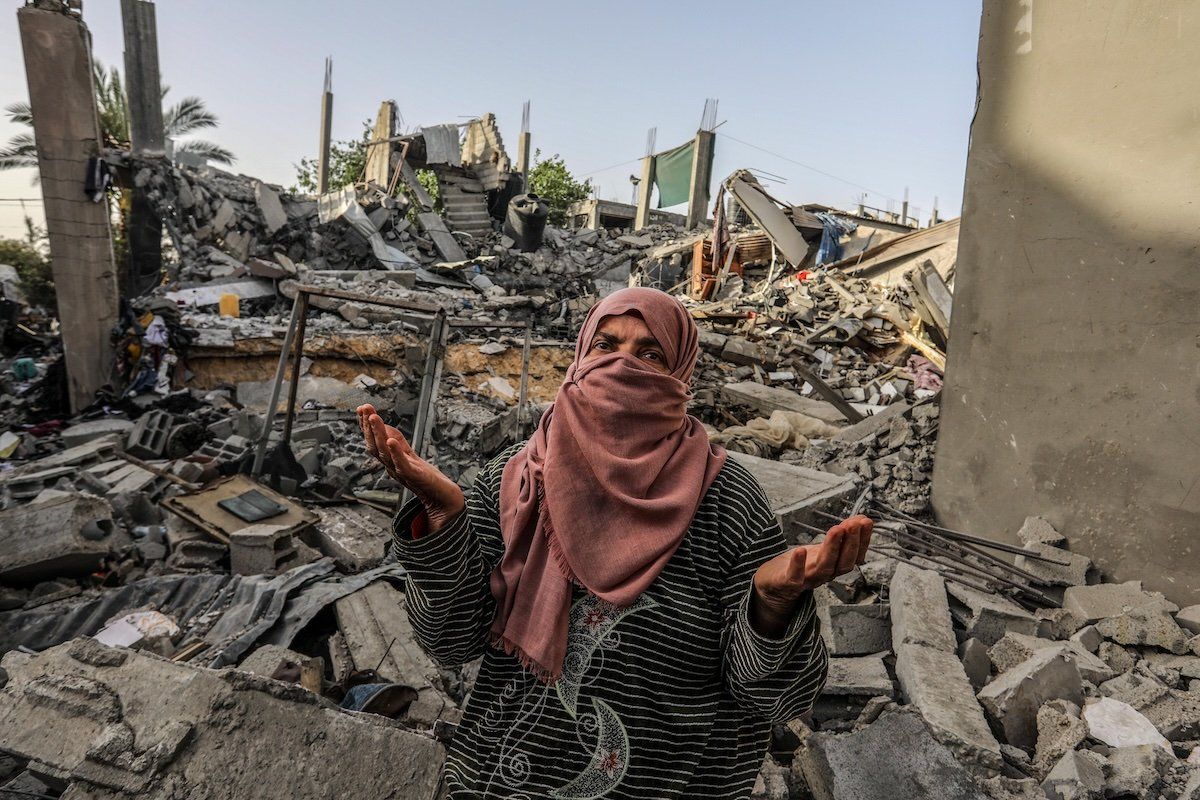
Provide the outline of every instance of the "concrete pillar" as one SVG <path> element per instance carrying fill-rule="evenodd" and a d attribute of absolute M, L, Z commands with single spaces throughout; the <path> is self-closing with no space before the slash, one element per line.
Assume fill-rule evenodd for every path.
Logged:
<path fill-rule="evenodd" d="M 1195 77 L 1200 71 L 1200 17 L 1193 0 L 1163 0 L 1149 5 L 1112 0 L 1077 2 L 1018 3 L 984 0 L 978 52 L 978 100 L 970 134 L 946 372 L 932 494 L 935 511 L 944 525 L 1013 542 L 1026 515 L 1041 515 L 1067 538 L 1071 551 L 1090 557 L 1111 582 L 1138 580 L 1182 606 L 1200 603 L 1200 401 L 1200 269 L 1197 264 L 1196 186 L 1200 184 L 1194 125 L 1185 121 L 1197 106 Z M 1112 124 L 1114 108 L 1131 124 Z"/>
<path fill-rule="evenodd" d="M 528 173 L 530 168 L 531 136 L 530 132 L 521 132 L 518 140 L 517 167 L 517 171 L 522 177 L 524 191 L 529 191 L 528 178 Z"/>
<path fill-rule="evenodd" d="M 648 155 L 642 159 L 642 172 L 639 184 L 639 195 L 634 223 L 634 230 L 641 230 L 649 224 L 651 195 L 654 181 L 654 164 L 655 160 L 653 155 Z"/>
<path fill-rule="evenodd" d="M 163 155 L 165 143 L 161 85 L 156 34 L 156 16 L 154 3 L 147 0 L 120 0 L 124 37 L 125 87 L 128 105 L 132 151 L 138 155 Z"/>
<path fill-rule="evenodd" d="M 325 194 L 328 190 L 328 179 L 331 143 L 331 129 L 333 105 L 333 96 L 331 88 L 331 80 L 332 60 L 327 57 L 325 67 L 324 89 L 322 94 L 317 176 L 317 194 Z"/>
<path fill-rule="evenodd" d="M 147 0 L 120 0 L 124 39 L 125 87 L 127 98 L 132 153 L 141 156 L 163 156 L 165 151 L 165 137 L 156 31 L 156 13 L 154 3 Z M 121 293 L 128 297 L 137 296 L 158 283 L 162 268 L 162 223 L 147 195 L 146 189 L 134 186 L 124 190 L 131 193 L 126 228 L 128 247 L 128 262 L 119 266 L 119 282 Z"/>
<path fill-rule="evenodd" d="M 715 135 L 713 131 L 701 130 L 696 133 L 693 146 L 693 158 L 686 228 L 691 229 L 703 225 L 707 219 L 715 144 Z"/>
<path fill-rule="evenodd" d="M 100 131 L 94 96 L 90 51 L 90 35 L 80 17 L 27 5 L 17 11 L 38 155 L 39 169 L 65 355 L 71 407 L 74 411 L 91 403 L 96 390 L 109 380 L 113 363 L 109 334 L 118 317 L 118 295 L 111 235 L 106 202 L 93 202 L 84 192 L 88 158 L 100 155 Z"/>

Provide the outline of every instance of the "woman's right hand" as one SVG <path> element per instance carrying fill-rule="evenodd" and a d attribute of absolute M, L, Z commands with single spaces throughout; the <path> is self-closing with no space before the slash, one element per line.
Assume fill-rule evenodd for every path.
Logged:
<path fill-rule="evenodd" d="M 356 409 L 368 453 L 379 461 L 394 480 L 411 491 L 423 505 L 428 521 L 428 531 L 433 533 L 445 526 L 466 507 L 465 497 L 460 487 L 435 467 L 422 459 L 414 452 L 399 430 L 384 423 L 372 404 L 363 404 Z"/>

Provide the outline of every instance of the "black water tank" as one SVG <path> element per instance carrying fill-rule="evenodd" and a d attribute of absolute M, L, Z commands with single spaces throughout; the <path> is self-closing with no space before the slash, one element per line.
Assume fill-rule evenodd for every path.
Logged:
<path fill-rule="evenodd" d="M 504 233 L 514 240 L 518 248 L 523 252 L 534 252 L 541 246 L 549 212 L 548 204 L 536 194 L 526 193 L 513 198 L 509 204 L 504 226 Z"/>

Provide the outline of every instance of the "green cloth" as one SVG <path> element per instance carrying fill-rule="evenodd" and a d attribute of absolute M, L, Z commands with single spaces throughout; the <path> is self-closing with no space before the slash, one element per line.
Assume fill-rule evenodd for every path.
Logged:
<path fill-rule="evenodd" d="M 688 202 L 692 170 L 694 147 L 694 141 L 690 140 L 683 145 L 655 156 L 654 179 L 659 191 L 658 208 L 669 207 Z"/>

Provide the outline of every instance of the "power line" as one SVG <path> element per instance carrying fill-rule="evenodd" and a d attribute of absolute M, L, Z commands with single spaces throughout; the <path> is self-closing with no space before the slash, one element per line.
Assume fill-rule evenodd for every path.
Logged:
<path fill-rule="evenodd" d="M 32 202 L 41 203 L 43 202 L 42 198 L 0 198 L 0 202 L 12 202 L 19 203 Z"/>
<path fill-rule="evenodd" d="M 615 164 L 578 175 L 577 177 L 587 177 L 610 169 L 614 169 L 618 167 L 640 162 L 642 158 L 637 158 Z"/>
<path fill-rule="evenodd" d="M 717 131 L 717 135 L 772 156 L 804 168 L 824 176 L 847 184 L 863 190 L 871 194 L 877 195 L 894 202 L 901 202 L 894 198 L 870 188 L 820 169 L 767 149 L 736 138 L 728 134 Z"/>

